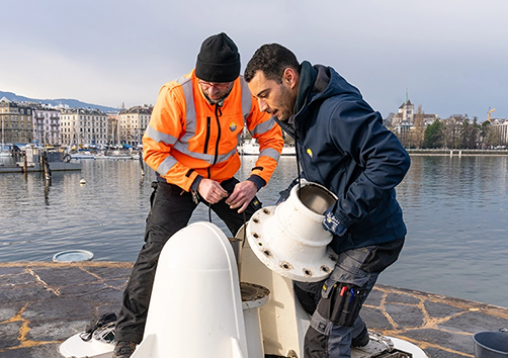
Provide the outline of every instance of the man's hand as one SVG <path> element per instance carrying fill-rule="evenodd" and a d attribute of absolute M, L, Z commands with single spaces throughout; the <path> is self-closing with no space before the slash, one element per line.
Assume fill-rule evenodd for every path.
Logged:
<path fill-rule="evenodd" d="M 251 181 L 244 181 L 236 184 L 233 192 L 226 201 L 226 204 L 228 204 L 232 210 L 233 209 L 239 208 L 238 213 L 242 213 L 248 206 L 249 204 L 255 196 L 257 192 L 257 188 L 255 184 Z"/>
<path fill-rule="evenodd" d="M 203 178 L 200 182 L 198 187 L 198 191 L 202 198 L 207 202 L 211 204 L 215 204 L 224 198 L 228 197 L 228 192 L 222 188 L 222 186 L 217 182 L 213 180 Z"/>

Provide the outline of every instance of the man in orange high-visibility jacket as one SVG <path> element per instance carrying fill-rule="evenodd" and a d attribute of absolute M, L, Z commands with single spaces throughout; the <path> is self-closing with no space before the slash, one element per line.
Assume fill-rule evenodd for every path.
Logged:
<path fill-rule="evenodd" d="M 116 345 L 113 356 L 117 358 L 129 358 L 143 337 L 148 307 L 158 258 L 165 243 L 176 232 L 186 226 L 194 210 L 200 201 L 208 205 L 225 223 L 234 235 L 261 205 L 255 196 L 259 189 L 267 184 L 276 167 L 283 145 L 282 130 L 269 115 L 260 111 L 257 102 L 252 96 L 240 72 L 240 56 L 234 43 L 224 32 L 207 38 L 202 44 L 195 68 L 191 73 L 164 85 L 161 90 L 143 139 L 144 161 L 157 172 L 157 180 L 153 185 L 155 189 L 151 197 L 151 210 L 147 220 L 144 245 L 139 254 L 123 296 L 122 307 L 116 324 L 115 337 Z M 260 146 L 260 155 L 248 179 L 240 183 L 234 176 L 242 164 L 237 149 L 245 125 Z"/>

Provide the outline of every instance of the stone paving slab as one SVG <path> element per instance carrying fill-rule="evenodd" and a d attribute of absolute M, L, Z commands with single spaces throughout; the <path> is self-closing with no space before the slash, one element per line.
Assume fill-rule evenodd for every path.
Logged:
<path fill-rule="evenodd" d="M 68 263 L 40 262 L 17 262 L 13 263 L 0 263 L 0 358 L 61 358 L 57 348 L 64 340 L 77 333 L 81 332 L 94 315 L 98 316 L 108 312 L 119 312 L 121 297 L 132 268 L 132 262 L 90 262 Z M 381 334 L 406 340 L 422 348 L 430 358 L 455 358 L 474 357 L 473 334 L 484 331 L 496 331 L 503 327 L 508 327 L 508 308 L 501 307 L 412 290 L 377 284 L 362 309 L 362 317 L 370 329 Z"/>

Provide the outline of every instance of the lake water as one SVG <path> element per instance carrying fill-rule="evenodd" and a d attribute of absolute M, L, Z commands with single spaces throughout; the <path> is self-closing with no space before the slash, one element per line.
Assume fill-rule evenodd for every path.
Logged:
<path fill-rule="evenodd" d="M 404 181 L 397 188 L 398 198 L 403 208 L 408 231 L 406 244 L 399 260 L 379 277 L 380 283 L 488 303 L 508 307 L 508 234 L 508 157 L 412 156 L 412 166 Z M 71 249 L 84 249 L 94 252 L 96 261 L 134 261 L 142 244 L 146 217 L 149 210 L 150 185 L 155 173 L 146 169 L 146 177 L 142 177 L 138 161 L 118 161 L 96 160 L 84 161 L 82 172 L 54 172 L 49 187 L 40 173 L 0 175 L 0 261 L 51 261 L 54 253 Z M 281 190 L 297 175 L 295 157 L 282 157 L 271 183 L 258 194 L 264 206 L 274 205 Z M 245 157 L 238 178 L 246 178 L 255 162 L 255 157 Z M 200 204 L 191 221 L 208 221 L 208 208 Z M 211 220 L 229 234 L 220 220 L 213 214 Z M 86 185 L 79 184 L 82 178 L 86 180 Z"/>

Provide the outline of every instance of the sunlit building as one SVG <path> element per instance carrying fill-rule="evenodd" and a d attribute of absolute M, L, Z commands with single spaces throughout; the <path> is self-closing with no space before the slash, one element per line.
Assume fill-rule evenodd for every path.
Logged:
<path fill-rule="evenodd" d="M 33 107 L 33 139 L 35 143 L 44 146 L 57 146 L 61 144 L 60 131 L 60 110 L 39 104 Z"/>
<path fill-rule="evenodd" d="M 72 109 L 63 109 L 61 112 L 61 123 L 62 145 L 74 147 L 86 148 L 95 147 L 104 147 L 107 143 L 108 139 L 107 126 L 107 114 L 97 109 L 90 109 L 74 108 Z"/>
<path fill-rule="evenodd" d="M 118 114 L 108 114 L 107 123 L 107 134 L 108 132 L 107 145 L 110 146 L 120 145 L 119 123 Z"/>
<path fill-rule="evenodd" d="M 0 101 L 0 120 L 1 124 L 0 129 L 0 138 L 5 143 L 31 143 L 33 140 L 33 125 L 32 110 L 30 106 L 15 102 L 3 97 Z"/>
<path fill-rule="evenodd" d="M 498 133 L 499 134 L 500 144 L 503 145 L 508 145 L 508 119 L 494 119 L 491 121 L 492 125 L 492 129 Z"/>
<path fill-rule="evenodd" d="M 142 137 L 148 125 L 152 111 L 152 107 L 146 105 L 142 106 L 137 106 L 122 110 L 118 115 L 119 127 L 119 133 L 120 141 L 131 145 L 136 146 L 142 143 Z"/>

